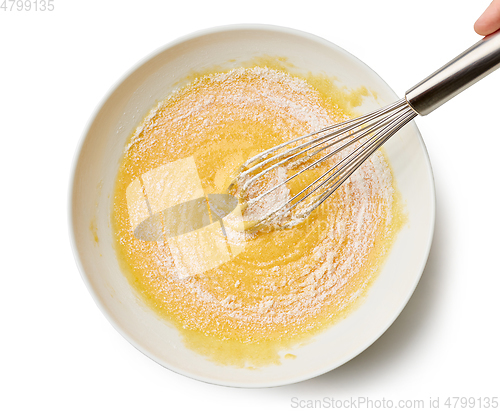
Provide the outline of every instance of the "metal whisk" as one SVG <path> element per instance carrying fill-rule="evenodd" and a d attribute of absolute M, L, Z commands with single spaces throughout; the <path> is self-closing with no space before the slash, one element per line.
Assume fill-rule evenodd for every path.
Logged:
<path fill-rule="evenodd" d="M 308 170 L 312 169 L 328 160 L 333 161 L 333 165 L 324 173 L 283 203 L 276 205 L 252 224 L 252 230 L 284 220 L 282 227 L 291 226 L 295 223 L 285 218 L 295 209 L 294 222 L 302 220 L 330 196 L 378 149 L 399 130 L 418 115 L 426 115 L 493 71 L 500 67 L 500 30 L 484 38 L 428 77 L 407 91 L 404 98 L 383 108 L 355 119 L 349 120 L 291 140 L 267 150 L 251 158 L 243 164 L 238 175 L 230 185 L 229 191 L 237 189 L 241 198 L 252 186 L 278 167 L 290 166 L 295 170 L 299 166 L 300 170 L 248 201 L 246 205 L 251 206 Z"/>

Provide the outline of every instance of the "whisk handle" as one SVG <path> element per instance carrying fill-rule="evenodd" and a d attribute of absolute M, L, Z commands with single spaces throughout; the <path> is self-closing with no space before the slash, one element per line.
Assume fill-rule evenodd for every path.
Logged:
<path fill-rule="evenodd" d="M 405 96 L 407 101 L 414 110 L 421 115 L 427 115 L 446 102 L 481 79 L 500 67 L 500 30 L 485 37 L 468 49 L 406 92 Z"/>

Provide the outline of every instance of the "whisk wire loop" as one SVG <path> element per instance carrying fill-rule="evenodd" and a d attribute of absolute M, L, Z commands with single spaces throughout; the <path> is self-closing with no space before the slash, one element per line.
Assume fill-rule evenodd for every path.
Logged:
<path fill-rule="evenodd" d="M 266 151 L 248 160 L 242 167 L 242 171 L 229 188 L 240 182 L 243 195 L 256 182 L 271 171 L 288 163 L 288 167 L 304 166 L 299 170 L 256 197 L 248 201 L 248 206 L 258 202 L 282 186 L 299 176 L 306 171 L 312 169 L 339 154 L 346 151 L 350 146 L 356 145 L 352 151 L 339 160 L 324 173 L 289 199 L 275 207 L 253 224 L 254 230 L 278 220 L 300 204 L 305 204 L 294 221 L 299 221 L 309 215 L 312 211 L 326 200 L 343 183 L 381 146 L 402 127 L 418 115 L 408 104 L 404 98 L 394 103 L 357 119 L 349 120 L 291 140 Z M 326 150 L 326 154 L 312 161 L 313 157 Z M 294 144 L 298 145 L 286 150 L 281 150 Z M 292 221 L 287 225 L 294 225 Z"/>

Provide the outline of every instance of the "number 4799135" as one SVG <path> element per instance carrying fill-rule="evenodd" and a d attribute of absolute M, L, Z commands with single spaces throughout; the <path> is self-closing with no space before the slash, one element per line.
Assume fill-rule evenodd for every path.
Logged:
<path fill-rule="evenodd" d="M 54 11 L 54 0 L 1 0 L 0 11 Z"/>

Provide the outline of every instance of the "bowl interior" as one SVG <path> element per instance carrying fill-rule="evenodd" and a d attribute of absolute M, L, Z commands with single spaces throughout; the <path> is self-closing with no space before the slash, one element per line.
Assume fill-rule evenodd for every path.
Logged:
<path fill-rule="evenodd" d="M 363 85 L 376 92 L 377 100 L 368 97 L 359 111 L 364 112 L 396 100 L 397 96 L 370 68 L 342 49 L 320 38 L 294 30 L 270 26 L 232 26 L 199 32 L 170 44 L 143 62 L 117 85 L 95 114 L 82 141 L 75 167 L 70 197 L 70 221 L 74 251 L 83 277 L 95 300 L 114 327 L 138 349 L 165 367 L 203 381 L 233 386 L 252 387 L 274 386 L 300 381 L 320 374 L 339 366 L 361 352 L 383 333 L 402 310 L 412 293 L 424 268 L 431 242 L 434 222 L 434 185 L 429 161 L 421 136 L 412 122 L 385 145 L 408 215 L 408 223 L 402 230 L 378 279 L 370 290 L 364 303 L 346 319 L 319 335 L 310 343 L 292 351 L 297 357 L 292 360 L 284 359 L 282 364 L 254 370 L 217 365 L 185 347 L 178 333 L 143 304 L 122 274 L 113 248 L 110 215 L 113 188 L 119 164 L 127 139 L 149 110 L 181 84 L 189 73 L 218 67 L 225 68 L 236 67 L 253 58 L 267 55 L 285 57 L 301 72 L 323 73 L 337 77 L 339 84 L 353 89 Z"/>

